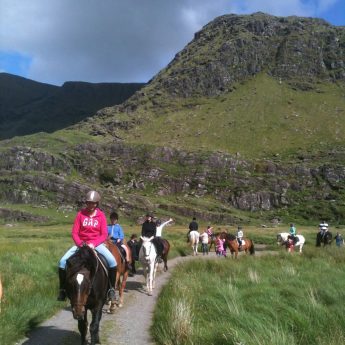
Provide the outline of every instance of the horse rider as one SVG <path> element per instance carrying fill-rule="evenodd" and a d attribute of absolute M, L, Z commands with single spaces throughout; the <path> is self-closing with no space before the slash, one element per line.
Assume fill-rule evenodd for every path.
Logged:
<path fill-rule="evenodd" d="M 319 231 L 321 235 L 322 239 L 323 238 L 325 234 L 328 230 L 328 223 L 327 223 L 324 221 L 322 221 L 319 225 Z"/>
<path fill-rule="evenodd" d="M 142 225 L 142 227 L 141 236 L 149 238 L 153 236 L 154 237 L 152 241 L 152 242 L 155 246 L 157 254 L 160 262 L 161 259 L 163 254 L 164 246 L 162 242 L 160 237 L 156 237 L 157 228 L 156 224 L 153 220 L 153 215 L 151 214 L 146 214 L 146 219 Z"/>
<path fill-rule="evenodd" d="M 296 238 L 296 228 L 293 223 L 290 223 L 289 234 L 289 240 L 290 238 L 293 242 L 294 245 Z"/>
<path fill-rule="evenodd" d="M 66 298 L 66 292 L 65 288 L 66 280 L 66 261 L 81 247 L 85 245 L 103 255 L 108 265 L 108 273 L 110 285 L 107 295 L 112 302 L 116 302 L 116 293 L 114 287 L 117 268 L 117 263 L 113 255 L 104 244 L 108 236 L 107 227 L 107 221 L 105 215 L 98 207 L 99 203 L 101 199 L 100 194 L 96 191 L 89 191 L 85 197 L 86 207 L 79 211 L 76 216 L 72 230 L 72 238 L 75 244 L 64 254 L 59 263 L 59 295 L 57 299 L 59 301 L 64 301 Z"/>
<path fill-rule="evenodd" d="M 110 215 L 110 223 L 107 227 L 108 235 L 112 242 L 119 248 L 120 252 L 122 247 L 125 252 L 126 256 L 125 260 L 127 268 L 130 270 L 132 270 L 131 264 L 131 260 L 129 251 L 128 247 L 124 244 L 123 243 L 124 237 L 124 233 L 122 228 L 118 221 L 119 218 L 117 212 L 112 212 Z"/>
<path fill-rule="evenodd" d="M 189 225 L 189 230 L 187 234 L 187 243 L 189 240 L 189 235 L 191 231 L 198 231 L 198 223 L 196 221 L 196 217 L 193 217 L 193 218 Z"/>
<path fill-rule="evenodd" d="M 237 235 L 236 233 L 237 240 L 239 245 L 238 250 L 241 250 L 242 245 L 242 241 L 243 237 L 244 236 L 243 231 L 241 226 L 238 226 Z"/>

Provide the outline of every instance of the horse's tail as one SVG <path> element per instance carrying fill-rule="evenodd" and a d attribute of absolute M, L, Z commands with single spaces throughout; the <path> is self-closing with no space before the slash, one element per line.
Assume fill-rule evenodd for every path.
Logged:
<path fill-rule="evenodd" d="M 250 255 L 254 255 L 255 254 L 255 250 L 254 243 L 255 242 L 251 241 L 251 245 L 249 251 L 250 251 Z"/>

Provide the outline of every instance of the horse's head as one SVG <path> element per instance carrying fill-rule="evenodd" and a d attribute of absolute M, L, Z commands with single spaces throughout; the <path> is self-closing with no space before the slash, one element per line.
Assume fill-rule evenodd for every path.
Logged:
<path fill-rule="evenodd" d="M 83 318 L 85 314 L 85 307 L 91 291 L 93 282 L 93 278 L 95 274 L 97 262 L 95 255 L 89 247 L 83 247 L 67 261 L 66 280 L 66 292 L 71 304 L 73 316 L 75 319 L 79 320 Z"/>
<path fill-rule="evenodd" d="M 151 242 L 154 237 L 152 236 L 149 238 L 145 237 L 141 237 L 142 241 L 142 247 L 143 255 L 146 261 L 150 261 L 150 258 L 155 250 L 155 248 L 152 242 Z"/>
<path fill-rule="evenodd" d="M 277 244 L 280 245 L 282 244 L 283 240 L 281 234 L 279 234 L 276 236 L 277 240 Z"/>

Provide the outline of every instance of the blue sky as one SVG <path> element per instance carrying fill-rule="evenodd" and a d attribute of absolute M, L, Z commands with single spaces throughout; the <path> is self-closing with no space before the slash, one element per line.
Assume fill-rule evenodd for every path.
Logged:
<path fill-rule="evenodd" d="M 191 41 L 195 32 L 219 15 L 232 13 L 247 14 L 259 11 L 279 16 L 293 15 L 323 18 L 334 25 L 345 26 L 345 0 L 159 0 L 26 0 L 0 0 L 0 71 L 18 75 L 38 81 L 56 85 L 60 85 L 66 81 L 111 82 L 146 82 L 168 64 L 178 51 Z"/>

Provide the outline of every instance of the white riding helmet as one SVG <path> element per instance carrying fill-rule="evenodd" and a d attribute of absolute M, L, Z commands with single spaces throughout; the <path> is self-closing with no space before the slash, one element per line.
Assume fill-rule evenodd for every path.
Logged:
<path fill-rule="evenodd" d="M 87 193 L 86 200 L 86 201 L 93 202 L 99 202 L 101 199 L 100 194 L 96 191 L 90 191 Z"/>

